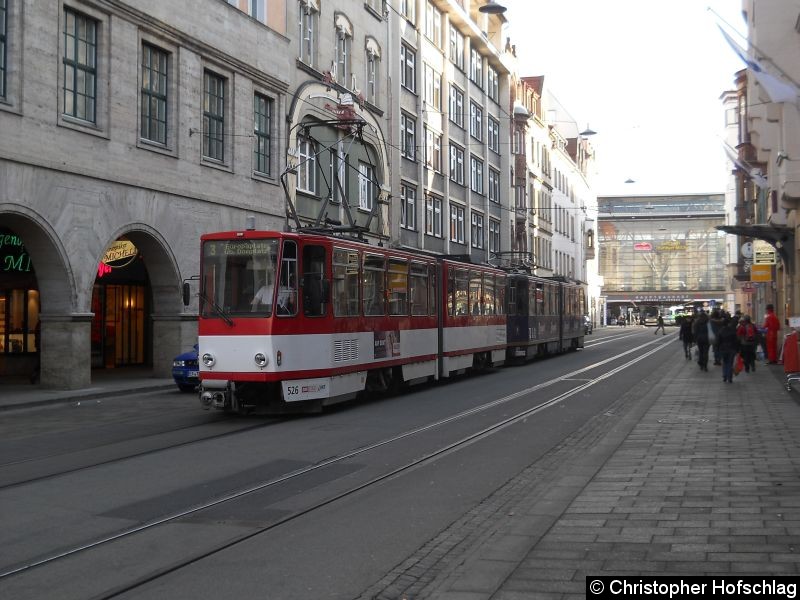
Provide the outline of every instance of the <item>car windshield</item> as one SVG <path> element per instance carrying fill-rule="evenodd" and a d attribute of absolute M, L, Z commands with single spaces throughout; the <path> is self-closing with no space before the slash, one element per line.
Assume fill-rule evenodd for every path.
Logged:
<path fill-rule="evenodd" d="M 200 312 L 203 317 L 208 318 L 234 316 L 270 316 L 272 312 L 274 293 L 278 243 L 278 239 L 236 239 L 206 241 L 203 245 L 203 258 L 200 303 Z"/>

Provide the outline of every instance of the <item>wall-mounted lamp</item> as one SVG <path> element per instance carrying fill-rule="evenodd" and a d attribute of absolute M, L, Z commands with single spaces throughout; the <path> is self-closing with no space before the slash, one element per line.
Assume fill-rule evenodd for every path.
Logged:
<path fill-rule="evenodd" d="M 488 2 L 480 7 L 478 8 L 479 12 L 486 14 L 502 14 L 506 12 L 506 7 L 499 4 L 493 0 L 488 0 Z"/>

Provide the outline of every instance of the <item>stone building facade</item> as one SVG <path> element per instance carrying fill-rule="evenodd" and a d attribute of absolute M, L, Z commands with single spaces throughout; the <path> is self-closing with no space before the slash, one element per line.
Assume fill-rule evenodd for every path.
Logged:
<path fill-rule="evenodd" d="M 196 338 L 196 305 L 183 308 L 180 286 L 199 272 L 198 238 L 204 231 L 243 228 L 246 215 L 255 215 L 259 227 L 282 227 L 285 220 L 279 175 L 284 167 L 285 114 L 293 64 L 285 14 L 249 14 L 225 2 L 74 0 L 52 3 L 3 1 L 3 72 L 0 105 L 0 232 L 17 253 L 4 262 L 16 265 L 27 255 L 33 268 L 25 274 L 4 272 L 2 286 L 3 350 L 0 354 L 0 374 L 26 374 L 39 359 L 43 386 L 77 389 L 91 383 L 91 366 L 149 365 L 158 374 L 168 374 L 173 356 L 191 346 Z M 130 242 L 124 261 L 105 254 L 116 242 Z"/>
<path fill-rule="evenodd" d="M 39 374 L 43 387 L 80 388 L 90 385 L 93 369 L 137 367 L 168 376 L 173 357 L 196 343 L 199 238 L 205 232 L 242 229 L 251 221 L 259 229 L 331 228 L 369 242 L 496 263 L 498 255 L 511 249 L 515 233 L 511 195 L 514 49 L 503 36 L 504 15 L 481 12 L 486 0 L 174 0 L 61 0 L 57 3 L 0 0 L 0 365 L 0 379 Z M 195 297 L 184 307 L 181 289 L 187 281 Z M 586 258 L 576 250 L 576 266 Z"/>

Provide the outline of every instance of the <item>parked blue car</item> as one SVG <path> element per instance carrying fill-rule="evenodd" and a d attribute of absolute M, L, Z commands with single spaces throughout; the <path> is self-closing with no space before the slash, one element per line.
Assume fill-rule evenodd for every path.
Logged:
<path fill-rule="evenodd" d="M 176 384 L 181 391 L 188 392 L 195 391 L 200 382 L 198 370 L 198 345 L 194 344 L 193 350 L 178 355 L 173 361 L 172 374 Z"/>

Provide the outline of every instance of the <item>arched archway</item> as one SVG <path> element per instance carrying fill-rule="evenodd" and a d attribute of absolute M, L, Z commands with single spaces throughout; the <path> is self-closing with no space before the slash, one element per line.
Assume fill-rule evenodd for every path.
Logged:
<path fill-rule="evenodd" d="M 17 204 L 0 204 L 0 217 L 4 230 L 4 245 L 19 245 L 17 259 L 6 260 L 7 254 L 3 258 L 3 268 L 17 265 L 28 269 L 26 277 L 19 277 L 20 272 L 6 272 L 3 278 L 2 292 L 4 302 L 0 317 L 3 321 L 2 368 L 0 376 L 16 377 L 37 375 L 44 386 L 55 388 L 76 388 L 85 386 L 91 381 L 88 361 L 82 364 L 81 358 L 88 355 L 88 327 L 91 316 L 79 304 L 76 280 L 68 252 L 61 240 L 45 218 L 27 207 Z M 13 315 L 20 309 L 11 303 L 19 303 L 19 297 L 26 304 L 21 319 Z"/>
<path fill-rule="evenodd" d="M 97 257 L 98 267 L 107 266 L 106 273 L 114 273 L 109 277 L 102 277 L 103 270 L 99 269 L 92 289 L 92 303 L 94 315 L 92 326 L 92 361 L 94 367 L 138 366 L 151 368 L 154 375 L 169 376 L 173 357 L 184 350 L 181 341 L 185 336 L 184 324 L 194 325 L 194 316 L 184 314 L 181 299 L 181 276 L 176 258 L 169 243 L 157 230 L 144 223 L 131 223 L 116 231 L 105 247 L 120 241 L 131 242 L 136 254 L 116 265 L 112 262 L 105 263 L 103 253 Z"/>

